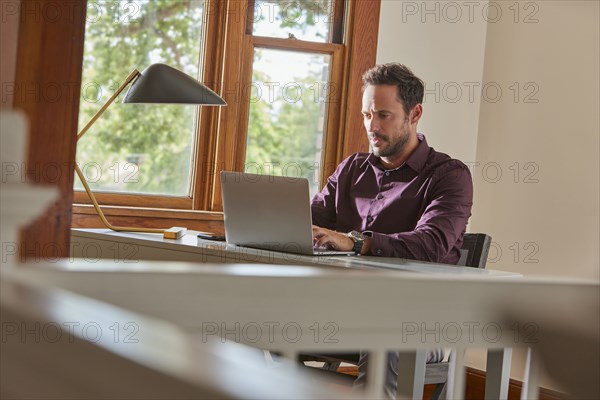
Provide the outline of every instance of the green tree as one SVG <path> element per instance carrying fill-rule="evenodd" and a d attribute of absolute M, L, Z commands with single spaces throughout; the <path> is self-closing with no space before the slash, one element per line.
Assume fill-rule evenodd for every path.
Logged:
<path fill-rule="evenodd" d="M 255 31 L 269 30 L 274 28 L 280 31 L 278 35 L 285 34 L 292 34 L 299 39 L 304 39 L 307 37 L 313 36 L 322 40 L 326 40 L 329 32 L 329 28 L 333 22 L 331 17 L 332 5 L 332 0 L 256 0 L 255 5 L 253 19 Z M 276 31 L 272 33 L 277 35 Z"/>
<path fill-rule="evenodd" d="M 152 63 L 160 62 L 173 66 L 192 76 L 198 76 L 204 1 L 198 0 L 140 0 L 136 1 L 101 1 L 88 4 L 80 117 L 80 128 L 88 121 L 135 67 L 141 71 Z M 191 106 L 140 105 L 120 104 L 123 94 L 94 125 L 78 144 L 77 158 L 93 189 L 110 191 L 183 195 L 188 195 L 197 107 Z M 321 104 L 313 99 L 314 93 L 305 86 L 314 84 L 321 77 L 310 69 L 306 75 L 295 79 L 303 86 L 300 101 L 271 104 L 264 99 L 252 104 L 250 110 L 246 162 L 260 164 L 279 163 L 275 173 L 282 174 L 285 163 L 299 162 L 305 176 L 310 177 L 310 168 L 318 158 L 317 138 L 321 129 L 317 126 Z M 298 32 L 314 29 L 324 38 L 326 27 L 316 24 L 326 22 L 329 0 L 278 1 L 280 12 L 274 26 Z M 254 68 L 253 80 L 260 83 L 269 80 L 268 72 Z M 256 1 L 257 8 L 262 3 L 274 3 Z M 81 188 L 77 179 L 76 187 Z M 295 10 L 300 12 L 296 18 Z"/>
<path fill-rule="evenodd" d="M 269 102 L 266 95 L 260 96 L 258 101 L 250 105 L 250 113 L 246 157 L 247 172 L 254 172 L 258 166 L 264 173 L 308 178 L 312 191 L 316 191 L 318 187 L 318 171 L 320 159 L 319 144 L 323 136 L 323 118 L 325 104 L 322 98 L 324 84 L 322 75 L 324 66 L 322 56 L 314 56 L 312 64 L 316 68 L 308 68 L 304 76 L 294 78 L 292 84 L 279 92 L 275 102 Z M 268 71 L 261 71 L 254 67 L 253 80 L 259 87 L 271 80 Z M 261 50 L 257 49 L 256 57 L 262 57 Z"/>
<path fill-rule="evenodd" d="M 135 2 L 120 2 L 110 1 L 94 3 L 94 7 L 88 7 L 80 120 L 82 127 L 118 87 L 134 68 L 142 69 L 155 62 L 163 62 L 194 76 L 198 75 L 201 24 L 203 1 L 152 0 Z M 78 159 L 91 182 L 93 187 L 108 190 L 149 193 L 187 194 L 189 185 L 190 164 L 196 106 L 134 105 L 113 104 L 78 144 Z"/>

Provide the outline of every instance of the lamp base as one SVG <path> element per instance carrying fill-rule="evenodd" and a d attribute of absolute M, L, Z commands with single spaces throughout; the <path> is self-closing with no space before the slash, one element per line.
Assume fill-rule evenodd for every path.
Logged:
<path fill-rule="evenodd" d="M 183 227 L 173 227 L 164 231 L 163 236 L 166 239 L 178 239 L 185 235 L 187 228 Z"/>

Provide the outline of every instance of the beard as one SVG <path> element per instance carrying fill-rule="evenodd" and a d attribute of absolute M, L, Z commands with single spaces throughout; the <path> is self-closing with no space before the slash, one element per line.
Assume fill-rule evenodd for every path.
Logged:
<path fill-rule="evenodd" d="M 409 139 L 409 136 L 407 124 L 403 124 L 401 128 L 401 134 L 392 141 L 390 140 L 389 136 L 385 135 L 381 135 L 377 133 L 370 134 L 369 137 L 376 137 L 383 141 L 383 144 L 388 144 L 388 146 L 383 148 L 371 146 L 374 155 L 380 157 L 391 157 L 400 153 L 401 153 Z"/>

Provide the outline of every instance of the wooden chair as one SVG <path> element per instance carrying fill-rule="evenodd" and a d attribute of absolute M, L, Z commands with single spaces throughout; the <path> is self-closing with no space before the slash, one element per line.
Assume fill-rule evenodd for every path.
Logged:
<path fill-rule="evenodd" d="M 485 268 L 489 250 L 491 243 L 491 236 L 483 233 L 465 233 L 463 240 L 463 244 L 461 248 L 461 256 L 457 265 L 478 268 Z M 450 353 L 448 361 L 426 364 L 425 377 L 425 385 L 432 384 L 436 385 L 431 397 L 434 400 L 446 398 L 446 385 L 448 378 L 449 363 L 454 354 Z M 312 354 L 300 353 L 297 359 L 301 362 L 309 361 L 324 362 L 322 369 L 333 372 L 337 371 L 342 362 L 358 366 L 359 357 L 359 353 L 332 353 Z"/>

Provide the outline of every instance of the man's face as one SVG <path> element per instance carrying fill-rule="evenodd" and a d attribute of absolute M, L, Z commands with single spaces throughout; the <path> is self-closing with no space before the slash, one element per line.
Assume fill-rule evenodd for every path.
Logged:
<path fill-rule="evenodd" d="M 409 119 L 405 112 L 402 104 L 397 97 L 397 90 L 396 86 L 390 85 L 368 85 L 363 92 L 362 111 L 365 126 L 372 149 L 373 153 L 377 156 L 386 158 L 401 154 L 406 144 L 410 137 L 410 129 Z"/>

